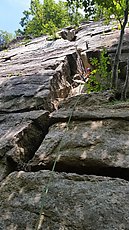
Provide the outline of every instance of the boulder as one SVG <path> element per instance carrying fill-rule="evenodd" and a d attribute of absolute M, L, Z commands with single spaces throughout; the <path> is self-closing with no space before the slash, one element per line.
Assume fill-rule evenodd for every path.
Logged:
<path fill-rule="evenodd" d="M 42 109 L 52 111 L 54 108 L 54 100 L 61 98 L 66 97 L 70 91 L 71 87 L 67 80 L 64 78 L 60 76 L 62 76 L 60 72 L 50 71 L 52 70 L 45 71 L 44 69 L 44 73 L 41 75 L 35 75 L 19 77 L 13 76 L 4 80 L 0 87 L 1 94 L 0 95 L 0 111 L 3 112 L 7 112 L 5 111 L 12 112 L 21 112 L 33 110 Z"/>
<path fill-rule="evenodd" d="M 75 29 L 70 27 L 71 28 L 66 28 L 62 29 L 60 33 L 58 34 L 64 39 L 70 41 L 75 41 L 76 37 L 76 33 Z"/>
<path fill-rule="evenodd" d="M 75 42 L 78 47 L 84 51 L 86 50 L 87 53 L 91 51 L 99 51 L 104 48 L 111 49 L 114 45 L 114 49 L 115 51 L 118 42 L 119 34 L 120 31 L 118 29 L 117 23 L 113 21 L 111 21 L 109 25 L 105 25 L 103 21 L 99 21 L 95 22 L 94 21 L 90 21 L 90 22 L 83 24 L 76 33 L 76 42 Z M 128 29 L 127 27 L 126 33 L 128 33 Z M 127 41 L 127 38 L 123 38 L 126 39 Z M 88 47 L 86 45 L 87 43 Z"/>
<path fill-rule="evenodd" d="M 47 37 L 42 37 L 34 39 L 26 44 L 13 49 L 8 49 L 10 50 L 0 52 L 0 77 L 22 76 L 35 75 L 40 75 L 43 73 L 44 69 L 54 70 L 63 62 L 68 61 L 67 60 L 66 56 L 74 53 L 75 51 L 74 42 L 70 42 L 66 40 L 59 39 L 55 41 L 47 41 Z"/>

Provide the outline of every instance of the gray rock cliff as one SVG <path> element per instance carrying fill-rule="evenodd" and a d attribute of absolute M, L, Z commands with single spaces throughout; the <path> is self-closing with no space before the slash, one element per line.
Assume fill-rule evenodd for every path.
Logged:
<path fill-rule="evenodd" d="M 79 64 L 81 60 L 86 68 L 90 63 L 90 57 L 98 56 L 101 51 L 105 46 L 113 59 L 118 40 L 119 32 L 117 29 L 113 30 L 113 25 L 106 26 L 99 22 L 95 23 L 91 22 L 80 26 L 76 32 L 76 37 L 75 41 L 71 41 L 60 39 L 53 41 L 48 41 L 46 36 L 34 39 L 26 44 L 15 46 L 8 50 L 0 52 L 0 195 L 0 229 L 3 230 L 78 230 L 120 230 L 129 229 L 129 110 L 129 102 L 112 103 L 112 95 L 110 91 L 106 92 L 88 94 L 79 92 L 78 86 L 73 89 L 73 80 L 76 75 L 80 73 Z M 129 46 L 128 42 L 129 29 L 127 26 L 122 51 L 121 66 L 125 67 Z M 86 48 L 86 41 L 88 45 Z"/>

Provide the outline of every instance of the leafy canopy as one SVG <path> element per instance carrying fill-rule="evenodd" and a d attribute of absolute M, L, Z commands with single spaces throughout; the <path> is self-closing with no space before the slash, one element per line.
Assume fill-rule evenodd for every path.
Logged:
<path fill-rule="evenodd" d="M 85 18 L 88 19 L 90 19 L 88 18 L 92 15 L 93 17 L 95 10 L 94 4 L 95 4 L 94 0 L 67 0 L 68 7 L 69 6 L 72 10 L 73 12 L 73 8 L 75 12 L 75 8 L 77 13 L 79 8 L 84 10 L 85 14 Z"/>
<path fill-rule="evenodd" d="M 94 17 L 98 14 L 99 11 L 99 16 L 104 17 L 106 19 L 110 19 L 110 16 L 113 15 L 114 15 L 116 20 L 119 20 L 120 23 L 122 23 L 124 16 L 124 12 L 126 8 L 127 4 L 127 0 L 67 0 L 67 4 L 72 7 L 74 5 L 76 5 L 77 8 L 83 8 L 83 9 L 85 12 L 85 17 L 88 18 L 91 16 Z"/>
<path fill-rule="evenodd" d="M 25 35 L 31 35 L 35 37 L 38 36 L 45 34 L 50 34 L 50 35 L 56 32 L 58 30 L 56 29 L 62 28 L 69 25 L 70 24 L 70 20 L 68 12 L 68 10 L 66 2 L 62 1 L 55 2 L 54 0 L 44 0 L 42 4 L 40 1 L 41 0 L 31 0 L 30 7 L 28 11 L 25 11 L 23 12 L 24 16 L 21 20 L 21 22 L 20 23 L 23 28 L 23 31 L 19 31 Z"/>
<path fill-rule="evenodd" d="M 106 19 L 110 20 L 110 16 L 113 15 L 114 15 L 115 19 L 119 21 L 120 23 L 120 25 L 122 25 L 124 18 L 124 11 L 126 10 L 127 4 L 127 0 L 95 0 L 96 5 L 97 3 L 97 9 L 98 7 L 100 11 L 101 9 L 101 12 L 105 19 Z"/>
<path fill-rule="evenodd" d="M 9 42 L 13 39 L 13 35 L 12 34 L 7 32 L 7 31 L 0 30 L 0 50 L 6 49 L 8 46 Z"/>

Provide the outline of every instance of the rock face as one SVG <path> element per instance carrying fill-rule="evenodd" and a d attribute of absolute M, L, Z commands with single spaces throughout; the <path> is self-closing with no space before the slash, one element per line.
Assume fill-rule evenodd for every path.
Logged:
<path fill-rule="evenodd" d="M 76 52 L 74 46 L 70 42 L 61 40 L 53 41 L 47 41 L 45 36 L 34 40 L 26 45 L 21 46 L 7 51 L 2 51 L 0 54 L 0 123 L 1 127 L 0 132 L 0 155 L 1 159 L 0 170 L 1 174 L 0 179 L 7 175 L 10 170 L 10 164 L 7 163 L 11 161 L 11 171 L 13 167 L 16 169 L 15 164 L 19 158 L 24 162 L 30 159 L 41 143 L 48 128 L 49 121 L 48 112 L 52 111 L 57 108 L 58 101 L 68 96 L 71 90 L 71 85 L 72 79 L 77 70 L 77 60 L 79 57 Z"/>
<path fill-rule="evenodd" d="M 72 80 L 72 76 L 77 72 L 76 62 L 77 56 L 75 52 L 75 48 L 67 41 L 62 42 L 57 40 L 55 43 L 51 42 L 47 42 L 45 38 L 41 38 L 43 39 L 35 40 L 26 46 L 18 47 L 13 50 L 9 50 L 7 53 L 3 51 L 0 56 L 1 61 L 0 64 L 0 79 L 1 83 L 0 88 L 0 111 L 10 111 L 10 112 L 23 110 L 24 111 L 30 110 L 45 109 L 52 111 L 53 107 L 52 102 L 57 98 L 63 98 L 67 96 L 70 90 L 70 84 Z M 71 62 L 73 62 L 73 66 L 72 67 Z"/>
<path fill-rule="evenodd" d="M 106 26 L 102 25 L 102 22 L 96 23 L 92 23 L 83 25 L 76 32 L 76 40 L 71 42 L 66 40 L 60 39 L 56 41 L 48 41 L 46 37 L 37 38 L 21 46 L 13 48 L 7 51 L 0 52 L 0 182 L 0 192 L 1 196 L 0 203 L 0 229 L 3 230 L 37 230 L 41 229 L 46 230 L 94 230 L 129 229 L 129 214 L 128 210 L 129 202 L 128 190 L 129 184 L 129 130 L 128 126 L 129 118 L 129 103 L 113 102 L 113 94 L 109 91 L 101 93 L 82 94 L 74 95 L 78 87 L 73 90 L 72 85 L 74 77 L 78 74 L 81 76 L 81 64 L 84 63 L 84 68 L 90 65 L 89 58 L 93 56 L 98 56 L 101 49 L 107 47 L 112 58 L 118 41 L 119 30 L 112 30 L 112 25 Z M 127 54 L 128 46 L 127 36 L 128 32 L 128 27 L 126 30 L 121 62 L 125 63 Z"/>
<path fill-rule="evenodd" d="M 80 30 L 77 34 L 76 43 L 77 47 L 82 51 L 80 52 L 86 51 L 86 60 L 87 58 L 89 63 L 90 62 L 90 58 L 95 57 L 99 58 L 100 54 L 100 51 L 104 48 L 106 48 L 111 59 L 112 60 L 114 59 L 115 53 L 117 46 L 120 33 L 120 30 L 116 29 L 117 27 L 116 23 L 114 22 L 107 26 L 102 24 L 104 23 L 103 22 L 99 22 L 93 23 L 95 22 L 91 22 L 81 26 L 79 30 Z M 129 48 L 129 39 L 128 41 L 129 33 L 129 27 L 125 28 L 125 33 L 123 42 L 119 68 L 120 70 L 120 76 L 121 82 L 125 80 L 126 70 Z"/>
<path fill-rule="evenodd" d="M 40 110 L 38 111 L 34 111 L 22 113 L 14 113 L 1 115 L 1 128 L 0 149 L 0 179 L 2 179 L 9 173 L 17 169 L 17 166 L 19 166 L 30 159 L 31 159 L 35 152 L 37 150 L 48 131 L 49 118 L 48 116 L 49 112 Z"/>
<path fill-rule="evenodd" d="M 50 128 L 48 133 L 31 161 L 31 165 L 34 170 L 41 169 L 41 167 L 50 169 L 50 168 L 57 157 L 57 163 L 56 168 L 59 171 L 74 172 L 84 174 L 106 175 L 114 177 L 118 176 L 122 178 L 129 179 L 128 172 L 129 174 L 129 144 L 128 140 L 129 132 L 128 124 L 129 120 L 128 104 L 124 104 L 112 105 L 109 101 L 105 94 L 99 94 L 83 95 L 79 95 L 76 97 L 68 99 L 59 110 L 51 114 L 51 118 L 55 124 Z M 76 102 L 76 106 L 73 111 L 73 106 Z M 71 119 L 69 120 L 70 115 Z"/>
<path fill-rule="evenodd" d="M 84 230 L 86 229 L 91 230 L 101 229 L 99 230 L 122 229 L 129 229 L 129 217 L 128 213 L 129 199 L 129 183 L 123 180 L 91 176 L 80 176 L 76 174 L 56 173 L 53 174 L 51 183 L 49 181 L 49 191 L 47 195 L 43 194 L 42 193 L 52 174 L 48 171 L 40 171 L 35 173 L 15 172 L 9 175 L 7 179 L 3 184 L 1 190 L 1 209 L 2 207 L 0 228 L 8 230 L 13 229 L 23 230 L 24 229 L 35 229 L 35 225 L 39 225 L 37 229 L 50 230 L 64 229 L 67 230 Z M 40 211 L 44 214 L 40 217 Z M 39 216 L 42 221 L 38 222 Z M 43 204 L 42 210 L 40 209 Z"/>

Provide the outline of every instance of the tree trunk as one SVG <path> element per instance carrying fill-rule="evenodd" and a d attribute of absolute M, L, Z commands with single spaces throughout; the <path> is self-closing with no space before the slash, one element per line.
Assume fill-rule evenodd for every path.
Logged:
<path fill-rule="evenodd" d="M 126 100 L 126 96 L 128 87 L 129 77 L 129 59 L 127 59 L 127 64 L 126 77 L 123 89 L 121 95 L 121 100 L 127 101 Z"/>
<path fill-rule="evenodd" d="M 115 57 L 112 73 L 112 88 L 116 90 L 117 88 L 118 74 L 118 70 L 120 58 L 122 45 L 123 41 L 124 34 L 126 25 L 128 21 L 128 0 L 126 0 L 126 8 L 124 12 L 124 21 L 122 25 L 121 23 L 121 28 L 119 40 L 115 56 Z"/>

